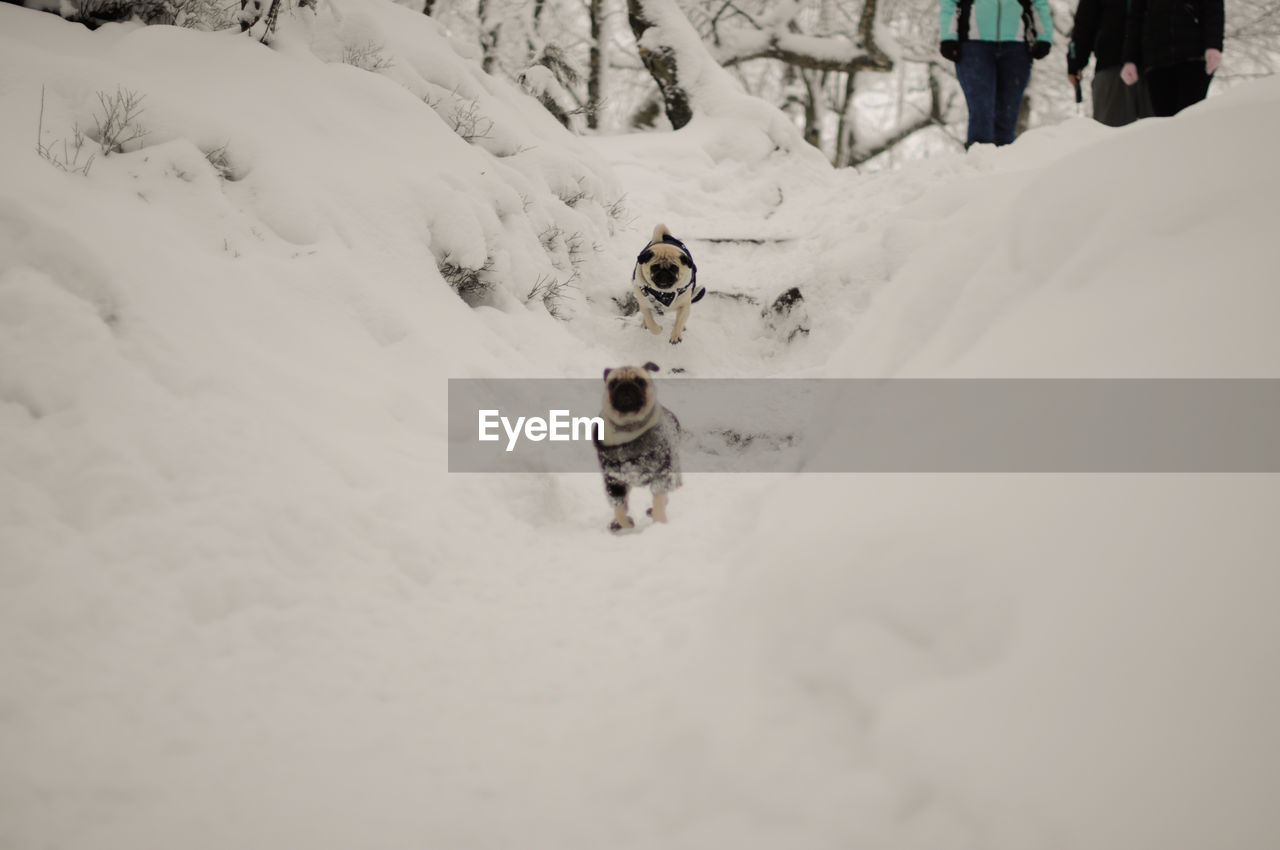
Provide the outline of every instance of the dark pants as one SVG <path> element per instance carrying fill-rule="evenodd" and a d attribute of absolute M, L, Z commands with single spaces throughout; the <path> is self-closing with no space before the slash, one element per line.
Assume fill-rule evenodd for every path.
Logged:
<path fill-rule="evenodd" d="M 1025 41 L 1020 40 L 1007 42 L 967 41 L 961 43 L 959 57 L 955 64 L 956 75 L 965 97 L 969 115 L 966 147 L 979 143 L 1010 144 L 1014 139 L 1019 109 L 1030 74 L 1032 61 Z"/>
<path fill-rule="evenodd" d="M 1108 126 L 1122 126 L 1153 114 L 1145 76 L 1133 86 L 1127 86 L 1120 77 L 1120 66 L 1113 66 L 1095 71 L 1092 83 L 1093 113 L 1094 119 Z"/>
<path fill-rule="evenodd" d="M 1174 115 L 1184 108 L 1200 101 L 1206 97 L 1212 75 L 1206 74 L 1203 60 L 1197 59 L 1151 69 L 1146 72 L 1146 79 L 1155 116 L 1166 117 Z"/>

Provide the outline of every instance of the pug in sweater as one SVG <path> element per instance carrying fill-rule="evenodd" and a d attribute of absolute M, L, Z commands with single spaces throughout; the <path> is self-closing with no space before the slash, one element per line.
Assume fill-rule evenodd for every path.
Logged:
<path fill-rule="evenodd" d="M 628 514 L 628 499 L 631 488 L 648 486 L 652 495 L 652 506 L 648 513 L 657 522 L 666 522 L 667 495 L 682 485 L 678 451 L 680 428 L 677 418 L 667 409 L 657 403 L 656 391 L 650 375 L 660 368 L 651 362 L 641 367 L 622 367 L 604 370 L 605 389 L 601 416 L 605 426 L 593 438 L 604 479 L 606 494 L 615 514 L 609 528 L 614 532 L 634 527 L 634 522 Z"/>

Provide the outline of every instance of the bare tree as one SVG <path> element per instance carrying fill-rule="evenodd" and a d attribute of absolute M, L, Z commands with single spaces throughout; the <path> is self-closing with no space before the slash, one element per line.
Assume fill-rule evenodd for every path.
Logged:
<path fill-rule="evenodd" d="M 948 101 L 944 93 L 943 76 L 937 63 L 929 63 L 927 80 L 929 99 L 927 108 L 921 109 L 913 107 L 904 119 L 885 130 L 859 138 L 851 131 L 840 136 L 834 164 L 838 166 L 858 166 L 889 151 L 923 129 L 945 125 Z"/>
<path fill-rule="evenodd" d="M 805 33 L 797 20 L 803 7 L 800 3 L 787 4 L 783 13 L 760 19 L 743 13 L 739 15 L 748 25 L 714 25 L 713 36 L 717 49 L 713 52 L 719 62 L 727 67 L 754 59 L 774 59 L 795 67 L 809 70 L 854 73 L 858 71 L 891 71 L 894 62 L 875 41 L 875 26 L 880 0 L 864 0 L 858 18 L 856 38 L 844 33 Z"/>
<path fill-rule="evenodd" d="M 1224 64 L 1217 76 L 1229 79 L 1244 78 L 1274 74 L 1280 66 L 1280 0 L 1226 0 Z"/>
<path fill-rule="evenodd" d="M 847 25 L 850 32 L 808 32 L 800 20 L 813 7 L 797 2 L 780 5 L 763 2 L 746 3 L 720 0 L 713 11 L 701 6 L 695 25 L 713 57 L 722 67 L 734 68 L 759 60 L 770 60 L 783 66 L 783 107 L 794 106 L 803 117 L 805 138 L 820 147 L 828 101 L 824 93 L 835 84 L 836 76 L 850 77 L 860 71 L 892 71 L 893 59 L 876 43 L 876 22 L 880 0 L 865 0 L 855 16 L 833 24 L 835 13 L 830 0 L 824 0 L 816 17 L 818 25 Z M 628 0 L 629 19 L 643 64 L 658 85 L 672 126 L 683 126 L 691 116 L 686 87 L 681 81 L 680 60 L 671 34 L 652 35 L 659 18 L 669 28 L 672 15 L 680 13 L 673 4 L 657 0 Z"/>

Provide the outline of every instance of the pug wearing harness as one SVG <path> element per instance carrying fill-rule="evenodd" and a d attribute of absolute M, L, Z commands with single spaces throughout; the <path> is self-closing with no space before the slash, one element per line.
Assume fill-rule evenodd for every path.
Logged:
<path fill-rule="evenodd" d="M 682 242 L 672 236 L 664 224 L 655 226 L 650 242 L 638 256 L 633 273 L 633 288 L 646 328 L 656 336 L 662 332 L 654 317 L 673 311 L 676 316 L 669 340 L 671 344 L 680 344 L 692 304 L 704 297 L 705 289 L 697 284 L 697 270 L 690 252 Z"/>
<path fill-rule="evenodd" d="M 677 449 L 680 427 L 675 415 L 657 403 L 655 387 L 646 373 L 658 371 L 658 366 L 650 362 L 641 367 L 625 367 L 604 370 L 605 390 L 601 415 L 604 422 L 603 431 L 592 437 L 604 477 L 606 494 L 615 514 L 609 529 L 615 531 L 635 527 L 628 513 L 628 497 L 631 487 L 649 486 L 652 496 L 652 506 L 649 513 L 656 522 L 666 522 L 667 494 L 681 486 L 682 480 Z"/>

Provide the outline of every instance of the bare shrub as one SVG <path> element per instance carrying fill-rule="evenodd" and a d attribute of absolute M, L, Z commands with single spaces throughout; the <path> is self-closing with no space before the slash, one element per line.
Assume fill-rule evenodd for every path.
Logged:
<path fill-rule="evenodd" d="M 171 16 L 171 20 L 165 22 L 181 27 L 203 31 L 220 31 L 233 26 L 237 20 L 236 8 L 238 4 L 233 0 L 166 0 L 165 4 Z"/>
<path fill-rule="evenodd" d="M 469 143 L 473 143 L 478 139 L 489 137 L 494 125 L 493 121 L 480 113 L 478 102 L 473 99 L 458 102 L 448 119 L 453 131 Z"/>
<path fill-rule="evenodd" d="M 591 198 L 590 193 L 583 186 L 583 178 L 579 176 L 576 180 L 577 189 L 573 191 L 568 191 L 563 194 L 557 194 L 562 202 L 569 207 L 575 207 L 578 203 Z"/>
<path fill-rule="evenodd" d="M 586 236 L 580 231 L 568 233 L 558 225 L 552 224 L 539 233 L 539 241 L 545 253 L 552 255 L 556 253 L 558 245 L 563 247 L 570 266 L 577 275 L 576 269 L 586 260 L 588 248 Z M 593 242 L 590 249 L 598 252 L 601 248 Z M 558 267 L 562 267 L 562 263 L 553 257 L 553 261 Z"/>
<path fill-rule="evenodd" d="M 580 276 L 575 270 L 567 279 L 562 280 L 550 275 L 542 275 L 535 282 L 525 298 L 525 303 L 529 304 L 536 300 L 541 302 L 549 314 L 556 319 L 565 320 L 564 309 L 568 291 L 576 287 L 576 283 Z"/>
<path fill-rule="evenodd" d="M 43 122 L 45 98 L 45 90 L 42 86 L 37 135 L 37 152 L 41 157 L 61 171 L 87 176 L 95 156 L 91 153 L 82 164 L 80 160 L 85 143 L 85 136 L 78 126 L 73 126 L 73 135 L 69 141 L 65 136 L 59 145 L 46 145 L 43 140 Z"/>
<path fill-rule="evenodd" d="M 369 72 L 379 72 L 394 67 L 394 61 L 384 56 L 384 45 L 370 40 L 359 45 L 344 45 L 343 49 L 342 62 Z"/>
<path fill-rule="evenodd" d="M 69 20 L 82 23 L 92 29 L 107 23 L 128 21 L 136 18 L 148 24 L 167 23 L 169 16 L 165 0 L 76 0 L 67 4 L 65 11 L 59 12 Z"/>
<path fill-rule="evenodd" d="M 586 237 L 582 232 L 577 231 L 564 237 L 564 243 L 570 262 L 575 268 L 584 262 L 586 258 Z"/>
<path fill-rule="evenodd" d="M 144 138 L 149 132 L 140 124 L 138 119 L 143 110 L 141 104 L 146 96 L 118 87 L 113 95 L 97 91 L 101 112 L 94 115 L 95 129 L 87 135 L 98 143 L 104 156 L 124 151 L 124 146 Z"/>
<path fill-rule="evenodd" d="M 242 175 L 237 172 L 229 155 L 229 143 L 225 143 L 219 146 L 203 151 L 206 159 L 217 174 L 219 178 L 231 182 L 238 180 Z"/>
<path fill-rule="evenodd" d="M 429 96 L 424 98 L 424 102 L 434 110 L 454 132 L 470 144 L 474 144 L 477 140 L 489 138 L 495 123 L 481 113 L 478 101 L 474 98 L 461 98 L 455 90 L 448 95 L 450 101 L 446 104 L 442 99 L 434 99 Z"/>
<path fill-rule="evenodd" d="M 563 230 L 558 225 L 552 224 L 539 233 L 539 240 L 544 252 L 549 253 L 553 252 L 557 243 L 563 234 Z"/>
<path fill-rule="evenodd" d="M 474 307 L 486 302 L 494 287 L 494 283 L 490 276 L 493 268 L 492 258 L 488 258 L 480 268 L 472 268 L 456 264 L 447 259 L 438 266 L 441 275 L 453 290 L 469 305 Z"/>
<path fill-rule="evenodd" d="M 609 219 L 610 235 L 616 232 L 617 226 L 627 230 L 635 223 L 636 217 L 631 215 L 626 206 L 626 195 L 624 194 L 612 202 L 604 205 L 604 210 Z"/>

